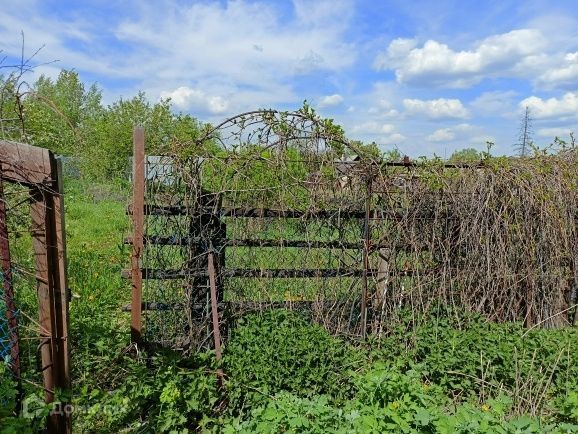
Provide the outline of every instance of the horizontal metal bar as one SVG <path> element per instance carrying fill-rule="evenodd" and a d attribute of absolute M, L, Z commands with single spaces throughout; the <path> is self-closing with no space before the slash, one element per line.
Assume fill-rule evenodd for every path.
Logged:
<path fill-rule="evenodd" d="M 178 215 L 203 216 L 230 217 L 271 218 L 301 218 L 305 219 L 320 218 L 329 218 L 358 219 L 365 217 L 365 212 L 358 210 L 326 210 L 312 211 L 288 210 L 257 208 L 228 208 L 224 207 L 219 209 L 210 208 L 197 208 L 178 205 L 172 206 L 154 205 L 146 204 L 144 211 L 146 215 L 165 215 L 169 216 Z M 132 207 L 127 208 L 127 214 L 132 214 Z"/>
<path fill-rule="evenodd" d="M 270 301 L 264 300 L 260 301 L 256 300 L 230 301 L 218 303 L 218 307 L 221 311 L 228 308 L 233 309 L 243 309 L 252 310 L 261 309 L 265 307 L 270 308 L 276 308 L 291 307 L 295 308 L 306 307 L 310 307 L 312 304 L 328 306 L 339 306 L 347 302 L 347 300 L 302 300 Z M 187 305 L 180 303 L 148 302 L 143 302 L 141 305 L 141 311 L 175 311 L 184 309 L 186 305 L 191 311 L 200 312 L 209 309 L 207 303 L 195 303 Z M 123 306 L 122 311 L 127 312 L 131 312 L 131 304 Z"/>
<path fill-rule="evenodd" d="M 348 277 L 363 277 L 364 269 L 225 269 L 219 275 L 230 278 L 325 278 Z M 161 280 L 165 280 L 195 278 L 208 278 L 208 273 L 203 270 L 196 270 L 192 271 L 184 270 L 166 270 L 145 268 L 140 270 L 144 279 Z M 388 273 L 393 276 L 411 276 L 420 272 L 413 270 L 396 270 Z M 122 270 L 121 274 L 123 278 L 130 278 L 131 274 L 130 270 Z M 371 269 L 367 271 L 369 276 L 378 276 L 378 269 Z M 431 270 L 426 270 L 423 272 L 431 272 Z"/>
<path fill-rule="evenodd" d="M 263 247 L 284 248 L 289 247 L 315 249 L 364 249 L 364 243 L 360 241 L 358 242 L 345 242 L 337 240 L 328 241 L 312 240 L 282 240 L 264 239 L 212 239 L 211 241 L 215 247 Z M 210 241 L 205 238 L 199 237 L 157 236 L 148 236 L 144 238 L 144 244 L 155 245 L 171 245 L 178 246 L 201 245 Z M 377 249 L 389 247 L 384 245 L 371 245 L 370 249 Z M 132 244 L 132 237 L 128 237 L 124 239 L 124 244 Z"/>
<path fill-rule="evenodd" d="M 441 167 L 445 168 L 462 169 L 483 169 L 489 167 L 485 165 L 484 161 L 480 160 L 479 162 L 471 163 L 464 163 L 460 162 L 452 163 L 442 163 L 434 165 L 433 168 Z M 397 162 L 390 161 L 382 162 L 378 163 L 378 165 L 390 167 L 398 167 L 419 168 L 423 168 L 427 166 L 419 162 L 415 162 L 408 160 Z"/>
<path fill-rule="evenodd" d="M 277 218 L 310 220 L 323 219 L 350 219 L 355 220 L 364 219 L 366 212 L 363 210 L 331 209 L 333 210 L 289 210 L 258 208 L 233 208 L 225 207 L 217 209 L 209 207 L 197 208 L 182 206 L 169 206 L 145 204 L 144 215 L 171 216 L 186 215 L 190 217 L 205 217 L 224 218 L 228 217 L 245 218 Z M 419 213 L 419 214 L 405 210 L 383 210 L 375 209 L 371 211 L 370 220 L 392 220 L 399 221 L 405 219 L 424 220 L 436 218 L 453 219 L 458 218 L 450 214 L 431 211 Z M 132 215 L 132 208 L 130 205 L 127 209 L 127 215 Z"/>
<path fill-rule="evenodd" d="M 406 156 L 399 161 L 383 160 L 371 160 L 365 159 L 349 161 L 336 160 L 332 161 L 319 160 L 319 162 L 323 161 L 330 166 L 343 165 L 359 166 L 364 168 L 373 167 L 397 167 L 428 168 L 428 166 L 435 168 L 474 169 L 486 169 L 492 167 L 485 163 L 484 159 L 480 158 L 477 162 L 448 162 L 442 161 L 436 162 L 434 166 L 431 166 L 431 162 L 412 161 L 409 157 Z M 311 163 L 311 160 L 300 159 L 296 158 L 286 158 L 284 162 L 303 163 Z M 256 155 L 250 155 L 250 159 L 266 162 L 271 160 L 268 158 Z M 220 161 L 224 161 L 222 157 L 216 157 L 212 156 L 204 159 L 204 161 L 215 160 Z M 162 155 L 162 157 L 173 158 L 173 155 Z"/>

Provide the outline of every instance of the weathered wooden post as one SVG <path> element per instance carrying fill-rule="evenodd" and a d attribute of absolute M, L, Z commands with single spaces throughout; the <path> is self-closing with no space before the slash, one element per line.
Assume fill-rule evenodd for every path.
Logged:
<path fill-rule="evenodd" d="M 62 195 L 59 191 L 58 166 L 54 157 L 50 152 L 49 157 L 52 182 L 47 185 L 33 185 L 30 190 L 33 246 L 35 255 L 37 290 L 39 306 L 39 323 L 41 330 L 40 350 L 46 403 L 54 401 L 56 390 L 70 390 L 70 369 L 68 333 L 68 296 L 65 253 L 63 203 Z M 48 420 L 48 431 L 56 433 L 71 432 L 71 418 L 64 405 L 57 411 L 51 413 Z"/>
<path fill-rule="evenodd" d="M 0 141 L 0 176 L 2 180 L 18 184 L 29 189 L 31 202 L 30 211 L 32 222 L 31 234 L 35 260 L 35 272 L 38 303 L 40 335 L 39 349 L 41 357 L 41 366 L 46 403 L 53 403 L 57 390 L 70 390 L 70 360 L 68 326 L 68 308 L 69 296 L 67 286 L 63 191 L 61 170 L 54 155 L 48 150 L 20 143 Z M 52 433 L 71 433 L 71 416 L 65 402 L 64 404 L 50 413 L 47 422 L 47 432 Z"/>

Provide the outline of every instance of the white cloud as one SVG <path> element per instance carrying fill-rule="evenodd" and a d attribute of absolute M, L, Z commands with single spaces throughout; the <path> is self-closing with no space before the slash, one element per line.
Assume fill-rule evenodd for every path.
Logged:
<path fill-rule="evenodd" d="M 261 87 L 263 82 L 270 81 L 280 83 L 296 74 L 305 74 L 320 70 L 337 70 L 351 64 L 354 59 L 354 51 L 344 40 L 344 29 L 346 21 L 335 22 L 300 20 L 282 20 L 280 13 L 272 3 L 240 1 L 223 3 L 217 2 L 196 2 L 186 6 L 165 0 L 163 5 L 143 3 L 140 16 L 123 21 L 116 29 L 115 35 L 125 43 L 143 47 L 129 57 L 137 58 L 151 48 L 157 55 L 145 63 L 143 74 L 148 70 L 161 71 L 169 79 L 182 81 L 191 79 L 245 86 Z M 329 11 L 329 2 L 321 2 L 314 8 L 318 17 Z M 303 15 L 301 2 L 295 2 L 297 18 Z M 167 12 L 159 15 L 160 7 Z M 346 9 L 348 2 L 341 2 Z"/>
<path fill-rule="evenodd" d="M 396 133 L 386 136 L 382 136 L 378 141 L 379 144 L 388 145 L 403 143 L 407 138 L 407 137 L 400 133 Z"/>
<path fill-rule="evenodd" d="M 488 142 L 494 143 L 494 145 L 496 144 L 497 140 L 495 136 L 487 134 L 483 134 L 481 135 L 477 135 L 470 138 L 468 143 L 472 145 L 473 146 L 478 146 L 483 145 L 487 146 Z"/>
<path fill-rule="evenodd" d="M 193 89 L 186 86 L 182 86 L 172 91 L 167 91 L 161 92 L 161 98 L 165 99 L 169 97 L 176 107 L 184 110 L 187 109 L 193 109 L 205 111 L 214 114 L 220 114 L 226 112 L 228 108 L 228 102 L 220 96 L 211 96 L 206 94 L 202 91 L 197 89 Z"/>
<path fill-rule="evenodd" d="M 463 123 L 452 126 L 438 129 L 426 136 L 426 140 L 430 142 L 441 143 L 458 143 L 462 146 L 470 146 L 473 144 L 478 144 L 483 143 L 487 140 L 488 136 L 484 134 L 483 128 L 479 126 L 466 123 Z"/>
<path fill-rule="evenodd" d="M 376 105 L 370 107 L 367 111 L 370 115 L 379 115 L 388 118 L 393 118 L 399 116 L 399 111 L 394 108 L 389 98 L 379 98 Z"/>
<path fill-rule="evenodd" d="M 319 102 L 319 107 L 327 107 L 337 105 L 343 102 L 343 98 L 341 95 L 337 94 L 331 94 L 333 95 L 328 95 L 321 98 Z"/>
<path fill-rule="evenodd" d="M 207 108 L 212 113 L 241 111 L 250 108 L 297 104 L 310 95 L 296 95 L 293 79 L 296 75 L 337 72 L 353 63 L 357 53 L 353 43 L 347 42 L 347 31 L 354 8 L 351 0 L 321 0 L 312 5 L 304 0 L 294 0 L 293 10 L 262 0 L 243 0 L 220 2 L 180 2 L 176 0 L 159 0 L 155 2 L 137 2 L 131 5 L 127 14 L 113 14 L 105 20 L 75 19 L 65 18 L 57 13 L 44 14 L 42 0 L 23 0 L 30 5 L 26 7 L 0 7 L 0 50 L 17 57 L 20 50 L 19 32 L 23 28 L 30 51 L 46 43 L 46 47 L 37 60 L 41 62 L 59 59 L 58 67 L 73 68 L 82 74 L 89 73 L 109 83 L 121 77 L 123 89 L 115 88 L 116 92 L 134 93 L 141 88 L 152 98 L 174 92 L 180 87 L 202 90 L 202 96 L 192 92 L 174 95 L 175 103 L 179 98 Z"/>
<path fill-rule="evenodd" d="M 393 81 L 387 82 L 379 81 L 374 83 L 371 89 L 368 93 L 357 95 L 358 105 L 361 107 L 367 107 L 366 112 L 371 117 L 395 118 L 399 116 L 399 112 L 396 108 L 397 103 L 400 101 L 399 90 L 399 86 Z"/>
<path fill-rule="evenodd" d="M 541 137 L 544 137 L 552 139 L 555 137 L 561 137 L 559 138 L 569 137 L 570 133 L 578 130 L 578 126 L 573 128 L 569 127 L 557 127 L 541 128 L 536 131 L 537 135 Z"/>
<path fill-rule="evenodd" d="M 302 75 L 307 74 L 319 69 L 323 69 L 324 59 L 322 55 L 311 50 L 307 54 L 303 55 L 298 58 L 296 63 L 293 68 L 294 73 L 298 75 Z"/>
<path fill-rule="evenodd" d="M 560 98 L 553 98 L 543 99 L 539 97 L 532 96 L 523 100 L 519 103 L 519 107 L 522 108 L 529 107 L 532 117 L 537 119 L 557 117 L 561 118 L 572 117 L 578 117 L 578 92 L 568 92 Z"/>
<path fill-rule="evenodd" d="M 366 111 L 371 115 L 378 115 L 387 118 L 393 118 L 398 117 L 400 113 L 397 109 L 384 109 L 377 107 L 371 107 Z"/>
<path fill-rule="evenodd" d="M 467 110 L 463 105 L 459 99 L 450 99 L 440 98 L 433 100 L 403 99 L 403 105 L 408 113 L 414 115 L 421 115 L 431 119 L 450 118 L 466 118 L 470 115 Z"/>
<path fill-rule="evenodd" d="M 353 137 L 368 142 L 375 142 L 382 145 L 398 144 L 403 142 L 408 138 L 397 130 L 396 129 L 395 125 L 389 123 L 385 123 L 375 120 L 370 120 L 354 125 L 346 131 Z"/>
<path fill-rule="evenodd" d="M 502 116 L 512 114 L 515 112 L 517 117 L 517 105 L 514 99 L 518 94 L 514 91 L 510 90 L 511 91 L 490 91 L 484 92 L 471 102 L 470 105 L 473 109 L 477 110 L 481 115 L 493 114 L 497 114 Z"/>
<path fill-rule="evenodd" d="M 319 25 L 320 23 L 333 26 L 340 23 L 343 24 L 349 20 L 354 12 L 352 3 L 347 0 L 318 1 L 312 2 L 309 0 L 293 0 L 292 2 L 298 21 L 307 24 L 312 24 Z"/>
<path fill-rule="evenodd" d="M 351 128 L 351 133 L 360 133 L 368 135 L 377 134 L 390 134 L 395 130 L 395 126 L 391 124 L 385 123 L 380 123 L 376 121 L 370 121 L 360 124 L 356 125 Z"/>
<path fill-rule="evenodd" d="M 565 54 L 564 58 L 553 67 L 549 69 L 539 76 L 538 81 L 545 87 L 559 87 L 568 86 L 575 87 L 578 80 L 578 52 L 574 52 Z"/>
<path fill-rule="evenodd" d="M 472 49 L 459 51 L 454 50 L 447 45 L 434 40 L 428 40 L 422 47 L 418 47 L 416 40 L 399 38 L 391 42 L 387 50 L 376 57 L 374 67 L 378 70 L 394 70 L 398 82 L 425 85 L 444 85 L 450 87 L 466 87 L 480 81 L 485 77 L 494 75 L 529 74 L 528 67 L 535 62 L 546 46 L 546 40 L 540 31 L 535 29 L 521 29 L 502 34 L 491 36 L 477 43 Z"/>
<path fill-rule="evenodd" d="M 436 142 L 447 142 L 452 141 L 455 137 L 455 133 L 449 128 L 442 128 L 444 129 L 439 129 L 435 130 L 432 134 L 428 135 L 426 139 L 429 141 Z"/>

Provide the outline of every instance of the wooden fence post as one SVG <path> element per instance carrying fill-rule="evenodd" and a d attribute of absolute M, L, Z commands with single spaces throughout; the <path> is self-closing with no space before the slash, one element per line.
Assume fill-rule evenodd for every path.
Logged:
<path fill-rule="evenodd" d="M 69 334 L 69 303 L 71 299 L 71 293 L 68 284 L 68 276 L 67 271 L 68 267 L 66 242 L 65 223 L 64 188 L 62 165 L 62 160 L 56 159 L 56 193 L 54 196 L 54 211 L 57 259 L 59 272 L 58 275 L 60 281 L 56 288 L 57 319 L 60 337 L 62 337 L 62 366 L 63 384 L 67 389 L 71 387 L 70 368 L 70 343 L 68 338 Z"/>
<path fill-rule="evenodd" d="M 39 314 L 38 323 L 40 330 L 39 352 L 41 359 L 41 369 L 46 402 L 50 403 L 54 401 L 56 391 L 65 391 L 71 388 L 70 369 L 68 307 L 69 297 L 67 283 L 62 170 L 53 154 L 45 149 L 15 142 L 0 141 L 0 175 L 2 179 L 28 187 L 30 192 L 31 234 L 35 260 L 35 271 Z M 51 412 L 47 421 L 47 433 L 71 433 L 70 407 L 64 401 L 61 406 Z"/>
<path fill-rule="evenodd" d="M 57 160 L 51 155 L 53 181 L 47 185 L 31 187 L 31 208 L 33 247 L 35 255 L 37 288 L 39 306 L 40 344 L 41 364 L 46 403 L 54 401 L 56 391 L 70 389 L 68 326 L 68 303 L 64 233 L 63 198 L 59 192 L 62 187 L 58 178 Z M 66 404 L 49 414 L 47 430 L 52 433 L 71 433 L 71 416 L 66 410 Z"/>

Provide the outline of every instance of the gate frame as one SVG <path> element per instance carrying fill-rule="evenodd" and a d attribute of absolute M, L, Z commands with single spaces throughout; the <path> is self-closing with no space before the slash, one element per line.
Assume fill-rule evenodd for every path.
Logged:
<path fill-rule="evenodd" d="M 168 270 L 141 268 L 145 243 L 160 244 L 172 244 L 163 237 L 145 237 L 145 215 L 182 215 L 187 211 L 185 207 L 178 205 L 154 207 L 145 203 L 147 158 L 145 150 L 145 129 L 141 126 L 134 126 L 133 131 L 133 145 L 132 200 L 127 210 L 132 222 L 132 236 L 125 238 L 125 244 L 131 245 L 131 268 L 122 270 L 121 277 L 131 280 L 131 303 L 124 308 L 131 313 L 131 340 L 137 344 L 146 344 L 143 335 L 143 310 L 156 310 L 156 308 L 143 301 L 143 282 L 148 279 L 177 279 L 184 276 L 177 270 Z M 365 341 L 368 331 L 368 322 L 372 296 L 368 285 L 370 276 L 383 279 L 383 271 L 370 268 L 369 259 L 371 254 L 387 246 L 374 244 L 371 239 L 371 227 L 370 220 L 375 217 L 372 202 L 376 177 L 375 166 L 406 168 L 419 167 L 419 163 L 411 160 L 407 155 L 400 161 L 368 161 L 369 172 L 360 177 L 365 188 L 365 196 L 362 208 L 341 213 L 342 218 L 352 218 L 360 221 L 362 225 L 362 236 L 359 243 L 345 243 L 347 248 L 361 251 L 363 268 L 345 270 L 348 275 L 355 274 L 361 280 L 360 307 L 360 337 Z M 215 348 L 219 359 L 221 342 L 218 310 L 221 306 L 222 289 L 217 281 L 211 286 L 210 281 L 216 278 L 215 265 L 220 265 L 211 246 L 205 253 L 208 259 L 206 271 L 199 271 L 199 277 L 207 278 L 209 282 L 209 294 L 211 298 L 211 321 Z M 340 277 L 340 271 L 332 269 L 318 270 L 307 269 L 298 271 L 291 269 L 230 269 L 228 275 L 239 277 L 312 277 L 319 273 L 325 277 Z M 229 208 L 225 210 L 221 209 L 217 216 L 250 217 L 276 216 L 291 217 L 305 217 L 308 213 L 294 210 L 254 209 Z M 483 163 L 457 163 L 445 162 L 441 167 L 454 169 L 483 168 Z M 246 114 L 227 119 L 213 129 L 216 130 L 231 120 Z M 307 247 L 311 245 L 297 241 L 292 247 Z M 268 245 L 278 247 L 288 247 L 288 242 Z M 333 214 L 326 211 L 319 211 L 315 215 L 320 216 Z M 332 242 L 319 242 L 324 246 L 330 246 Z M 252 240 L 235 240 L 246 243 Z M 410 276 L 412 270 L 403 272 Z M 213 208 L 207 213 L 216 213 Z"/>
<path fill-rule="evenodd" d="M 46 149 L 22 143 L 0 140 L 0 177 L 2 181 L 18 184 L 30 188 L 30 213 L 32 221 L 31 233 L 33 238 L 38 306 L 38 323 L 40 327 L 40 338 L 39 351 L 41 355 L 41 367 L 46 404 L 54 402 L 56 390 L 67 391 L 71 390 L 70 365 L 69 319 L 69 306 L 70 294 L 68 289 L 64 210 L 64 193 L 61 161 L 57 159 L 52 152 Z M 71 414 L 64 402 L 60 407 L 51 412 L 47 419 L 47 433 L 71 433 Z"/>

